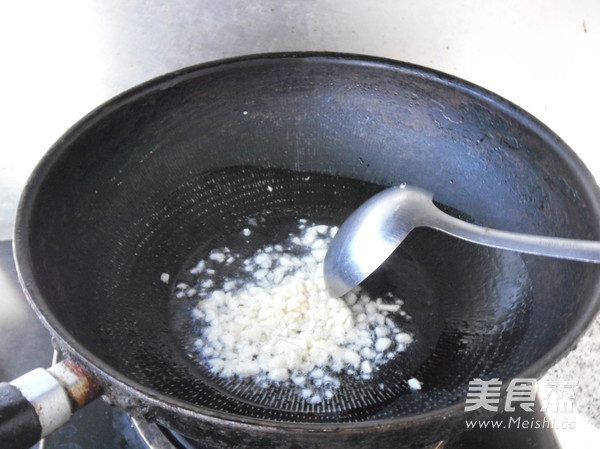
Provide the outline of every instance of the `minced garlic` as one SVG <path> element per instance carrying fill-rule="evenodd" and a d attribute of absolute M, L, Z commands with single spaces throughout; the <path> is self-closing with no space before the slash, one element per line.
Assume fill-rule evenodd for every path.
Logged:
<path fill-rule="evenodd" d="M 222 264 L 230 266 L 238 257 L 227 248 L 216 249 L 190 271 L 199 277 L 197 285 L 178 284 L 177 297 L 190 297 L 190 292 L 201 297 L 193 312 L 194 318 L 202 323 L 201 334 L 195 344 L 201 360 L 213 374 L 223 377 L 251 377 L 261 386 L 279 384 L 296 387 L 300 397 L 313 404 L 331 399 L 340 385 L 340 376 L 349 375 L 370 380 L 379 366 L 386 363 L 398 352 L 404 351 L 412 341 L 412 336 L 398 328 L 390 316 L 397 314 L 407 315 L 401 309 L 403 302 L 399 297 L 373 298 L 357 289 L 340 298 L 330 298 L 325 288 L 323 277 L 323 263 L 328 246 L 338 228 L 325 225 L 307 225 L 306 220 L 300 220 L 297 234 L 290 235 L 287 240 L 275 245 L 267 245 L 241 263 L 250 280 L 228 279 L 217 281 L 212 278 Z M 249 228 L 245 228 L 242 233 L 250 236 Z"/>

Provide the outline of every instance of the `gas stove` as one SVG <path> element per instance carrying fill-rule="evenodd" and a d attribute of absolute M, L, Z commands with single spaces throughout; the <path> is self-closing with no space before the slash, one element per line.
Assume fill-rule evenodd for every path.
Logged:
<path fill-rule="evenodd" d="M 155 424 L 133 419 L 121 410 L 101 400 L 96 400 L 75 414 L 69 423 L 36 445 L 34 449 L 56 449 L 60 448 L 95 449 L 106 448 L 119 449 L 210 449 L 200 441 L 192 441 L 168 429 L 163 428 Z M 0 242 L 0 336 L 0 381 L 9 381 L 34 368 L 49 366 L 54 358 L 50 336 L 29 306 L 20 288 L 14 264 L 11 241 Z M 560 448 L 552 429 L 480 429 L 466 431 L 451 441 L 437 445 L 435 449 L 464 449 L 485 447 L 489 449 L 504 448 L 524 449 L 533 448 L 553 449 Z M 513 411 L 511 418 L 518 418 Z M 531 413 L 523 418 L 531 419 Z M 543 415 L 534 418 L 543 420 Z"/>

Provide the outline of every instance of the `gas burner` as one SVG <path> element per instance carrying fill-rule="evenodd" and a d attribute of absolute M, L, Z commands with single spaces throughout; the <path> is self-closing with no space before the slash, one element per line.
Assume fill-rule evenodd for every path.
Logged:
<path fill-rule="evenodd" d="M 174 431 L 162 427 L 156 424 L 133 418 L 131 418 L 132 423 L 142 439 L 150 449 L 210 449 L 210 447 L 198 441 L 191 440 Z M 421 449 L 442 449 L 446 448 L 446 442 L 442 441 L 427 446 Z"/>
<path fill-rule="evenodd" d="M 427 446 L 421 449 L 471 449 L 485 447 L 489 449 L 504 449 L 508 447 L 515 447 L 525 449 L 561 449 L 554 433 L 551 429 L 516 429 L 509 431 L 505 429 L 473 429 L 459 433 L 451 439 Z M 193 441 L 173 431 L 152 423 L 130 418 L 139 435 L 140 439 L 144 441 L 148 449 L 212 449 L 199 441 Z M 529 416 L 518 411 L 516 415 L 508 415 L 502 413 L 496 418 L 508 420 L 510 416 L 514 418 L 520 416 L 523 420 Z M 541 420 L 545 414 L 536 411 L 534 417 Z"/>
<path fill-rule="evenodd" d="M 180 449 L 202 447 L 200 446 L 194 446 L 182 436 L 169 430 L 152 423 L 133 418 L 132 417 L 131 421 L 142 439 L 149 449 Z"/>
<path fill-rule="evenodd" d="M 176 432 L 165 428 L 156 424 L 133 418 L 131 418 L 132 423 L 140 436 L 149 449 L 211 449 L 201 442 L 191 440 Z"/>

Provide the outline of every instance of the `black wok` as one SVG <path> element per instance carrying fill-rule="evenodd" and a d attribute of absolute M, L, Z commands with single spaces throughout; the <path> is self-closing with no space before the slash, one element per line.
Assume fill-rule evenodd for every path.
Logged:
<path fill-rule="evenodd" d="M 445 210 L 479 224 L 517 232 L 595 240 L 600 240 L 600 192 L 586 168 L 556 135 L 513 104 L 463 80 L 413 65 L 367 57 L 335 54 L 272 54 L 233 59 L 200 65 L 158 78 L 129 91 L 98 108 L 68 131 L 45 156 L 29 180 L 20 204 L 15 233 L 15 248 L 19 274 L 28 298 L 67 359 L 88 372 L 109 401 L 138 417 L 157 422 L 215 447 L 416 447 L 437 442 L 464 425 L 467 385 L 474 378 L 500 378 L 506 385 L 513 377 L 539 377 L 574 345 L 599 308 L 599 266 L 481 248 L 428 230 L 417 230 L 394 255 L 389 267 L 366 282 L 374 290 L 394 289 L 403 297 L 412 321 L 403 323 L 417 338 L 409 351 L 377 372 L 376 382 L 385 384 L 386 395 L 375 395 L 372 382 L 347 382 L 337 403 L 306 407 L 283 393 L 256 394 L 256 387 L 233 393 L 231 383 L 212 376 L 189 352 L 191 300 L 173 301 L 173 284 L 214 247 L 239 244 L 234 237 L 249 216 L 265 216 L 264 227 L 243 251 L 252 251 L 284 232 L 292 221 L 302 217 L 337 225 L 364 200 L 383 187 L 404 182 L 430 190 Z M 410 391 L 405 382 L 414 376 L 424 385 L 420 392 Z M 170 283 L 161 282 L 161 273 L 170 273 Z"/>

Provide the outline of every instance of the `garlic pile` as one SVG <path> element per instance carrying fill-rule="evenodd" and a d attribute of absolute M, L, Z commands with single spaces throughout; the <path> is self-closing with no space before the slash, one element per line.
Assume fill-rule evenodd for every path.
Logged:
<path fill-rule="evenodd" d="M 296 388 L 299 396 L 310 403 L 316 404 L 331 398 L 340 385 L 341 374 L 370 380 L 379 366 L 387 362 L 398 352 L 404 351 L 412 341 L 412 335 L 401 331 L 391 318 L 392 313 L 407 317 L 402 308 L 402 299 L 393 297 L 374 298 L 355 290 L 340 298 L 331 298 L 325 289 L 323 277 L 323 263 L 328 246 L 338 228 L 322 225 L 308 225 L 306 220 L 299 220 L 297 234 L 291 234 L 284 242 L 263 247 L 251 257 L 242 261 L 227 248 L 214 250 L 190 271 L 198 280 L 196 285 L 178 284 L 177 297 L 201 297 L 193 312 L 194 318 L 200 322 L 201 334 L 195 343 L 200 358 L 213 374 L 223 377 L 252 378 L 259 386 L 282 385 Z M 247 276 L 217 281 L 218 266 L 229 265 L 240 261 Z M 244 236 L 251 237 L 252 229 L 246 228 L 241 231 Z"/>

